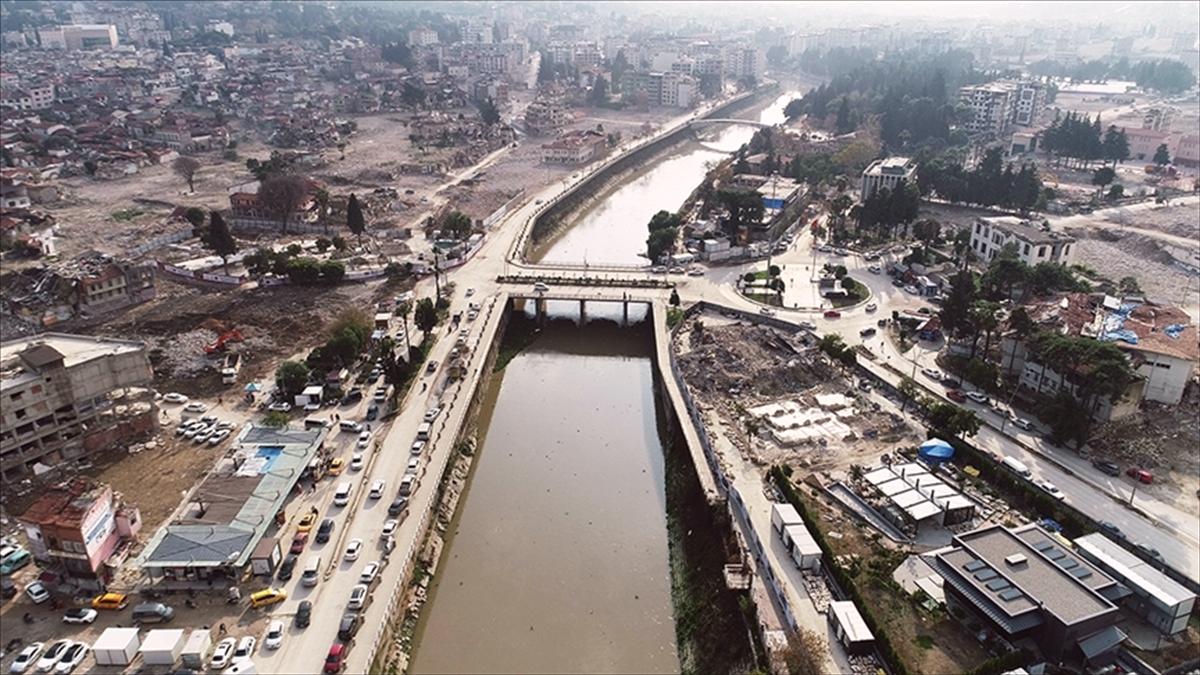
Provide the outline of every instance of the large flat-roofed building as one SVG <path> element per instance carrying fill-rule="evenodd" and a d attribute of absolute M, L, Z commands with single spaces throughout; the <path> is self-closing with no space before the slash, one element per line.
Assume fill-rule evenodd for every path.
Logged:
<path fill-rule="evenodd" d="M 1120 616 L 1115 603 L 1129 592 L 1101 570 L 1035 524 L 1011 529 L 996 524 L 954 537 L 952 546 L 926 553 L 922 558 L 943 577 L 947 605 L 956 616 L 964 614 L 1016 647 L 1036 647 L 1049 662 L 1096 665 L 1105 663 L 1126 636 L 1115 626 Z"/>
<path fill-rule="evenodd" d="M 1068 235 L 1039 228 L 1011 215 L 977 219 L 972 229 L 970 248 L 980 260 L 986 263 L 991 261 L 1008 245 L 1013 245 L 1020 260 L 1030 266 L 1045 262 L 1070 265 L 1072 261 L 1075 238 Z"/>
<path fill-rule="evenodd" d="M 903 157 L 889 157 L 872 162 L 863 172 L 861 177 L 860 198 L 864 202 L 879 189 L 885 188 L 894 192 L 900 184 L 915 180 L 917 168 L 916 162 L 909 158 Z"/>
<path fill-rule="evenodd" d="M 1152 625 L 1165 634 L 1172 635 L 1185 630 L 1196 600 L 1196 595 L 1100 533 L 1094 533 L 1075 539 L 1074 544 L 1078 552 L 1132 592 L 1121 601 L 1123 605 L 1144 618 Z"/>
<path fill-rule="evenodd" d="M 79 24 L 37 29 L 37 35 L 42 47 L 51 49 L 84 50 L 99 48 L 115 49 L 119 43 L 117 30 L 114 24 Z"/>
<path fill-rule="evenodd" d="M 112 406 L 110 395 L 114 390 L 148 385 L 154 377 L 144 344 L 139 342 L 54 333 L 43 334 L 0 343 L 0 476 L 7 481 L 78 458 L 105 445 L 106 413 Z"/>
<path fill-rule="evenodd" d="M 305 430 L 248 425 L 242 429 L 235 442 L 237 449 L 233 455 L 221 459 L 217 467 L 187 496 L 185 505 L 148 542 L 137 562 L 143 573 L 153 581 L 180 582 L 238 580 L 295 486 L 323 446 L 327 429 Z"/>

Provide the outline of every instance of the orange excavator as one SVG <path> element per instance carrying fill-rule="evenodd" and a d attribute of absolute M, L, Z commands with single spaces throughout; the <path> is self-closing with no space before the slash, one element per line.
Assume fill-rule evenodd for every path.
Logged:
<path fill-rule="evenodd" d="M 204 347 L 206 354 L 212 354 L 224 351 L 227 343 L 234 342 L 242 342 L 244 338 L 238 329 L 234 329 L 228 331 L 222 332 L 214 343 Z"/>

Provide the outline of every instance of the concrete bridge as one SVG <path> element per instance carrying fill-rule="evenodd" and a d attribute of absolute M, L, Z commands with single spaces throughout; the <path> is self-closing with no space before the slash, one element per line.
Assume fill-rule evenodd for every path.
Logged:
<path fill-rule="evenodd" d="M 588 302 L 597 303 L 621 304 L 624 322 L 629 323 L 629 304 L 637 304 L 652 305 L 657 302 L 661 303 L 667 299 L 668 289 L 624 286 L 602 288 L 572 288 L 552 287 L 543 291 L 528 289 L 507 289 L 507 295 L 515 311 L 524 311 L 527 302 L 533 301 L 538 320 L 543 322 L 547 313 L 547 303 L 551 301 L 578 302 L 581 321 L 586 323 Z"/>
<path fill-rule="evenodd" d="M 751 126 L 761 128 L 769 128 L 774 126 L 774 125 L 758 121 L 742 119 L 726 118 L 697 118 L 687 122 L 687 126 L 691 127 L 706 126 L 718 124 L 740 125 Z"/>

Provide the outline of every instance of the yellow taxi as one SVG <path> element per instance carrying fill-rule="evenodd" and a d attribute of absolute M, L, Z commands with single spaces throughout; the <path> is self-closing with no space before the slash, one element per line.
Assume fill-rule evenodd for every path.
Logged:
<path fill-rule="evenodd" d="M 282 602 L 287 599 L 287 593 L 280 589 L 272 588 L 268 588 L 253 593 L 250 597 L 250 606 L 254 608 L 258 608 Z"/>
<path fill-rule="evenodd" d="M 318 515 L 310 511 L 300 518 L 297 528 L 297 532 L 309 532 L 315 524 L 317 516 Z"/>
<path fill-rule="evenodd" d="M 128 599 L 125 594 L 115 593 L 105 593 L 94 598 L 91 603 L 92 608 L 99 610 L 120 610 L 125 608 L 128 604 Z"/>
<path fill-rule="evenodd" d="M 340 475 L 345 469 L 345 460 L 339 457 L 332 460 L 329 467 L 329 473 L 334 476 Z"/>

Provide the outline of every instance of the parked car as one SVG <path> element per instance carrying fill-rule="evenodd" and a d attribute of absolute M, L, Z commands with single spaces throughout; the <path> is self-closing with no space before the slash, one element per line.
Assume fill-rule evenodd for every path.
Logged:
<path fill-rule="evenodd" d="M 236 638 L 232 637 L 227 637 L 218 642 L 214 650 L 210 663 L 210 667 L 214 670 L 222 669 L 229 665 L 233 653 L 236 648 L 237 642 Z"/>
<path fill-rule="evenodd" d="M 919 290 L 916 286 L 910 285 L 903 286 L 903 290 L 908 293 L 914 295 L 919 295 Z"/>
<path fill-rule="evenodd" d="M 1060 491 L 1054 484 L 1045 480 L 1036 482 L 1036 486 L 1049 494 L 1056 499 L 1063 500 L 1065 499 L 1065 494 Z"/>
<path fill-rule="evenodd" d="M 90 646 L 82 642 L 74 642 L 63 654 L 54 667 L 54 673 L 64 675 L 70 673 L 84 661 L 90 650 Z"/>
<path fill-rule="evenodd" d="M 376 580 L 380 567 L 379 563 L 374 561 L 367 564 L 360 576 L 360 583 L 369 586 Z"/>
<path fill-rule="evenodd" d="M 133 610 L 132 617 L 134 624 L 151 623 L 165 623 L 171 621 L 174 616 L 174 612 L 173 608 L 162 603 L 158 602 L 148 602 L 137 605 Z"/>
<path fill-rule="evenodd" d="M 921 369 L 921 373 L 927 377 L 937 382 L 941 382 L 943 380 L 944 376 L 942 372 L 936 369 L 927 367 Z"/>
<path fill-rule="evenodd" d="M 378 418 L 378 413 L 379 409 L 377 404 L 373 403 L 369 406 L 364 418 L 368 421 L 373 421 Z"/>
<path fill-rule="evenodd" d="M 865 310 L 868 312 L 873 312 L 877 311 L 878 307 L 876 303 L 872 302 L 865 305 Z"/>
<path fill-rule="evenodd" d="M 904 281 L 898 278 L 894 279 L 893 278 L 892 285 L 895 287 L 903 288 L 905 285 Z"/>
<path fill-rule="evenodd" d="M 1153 483 L 1153 476 L 1150 471 L 1136 467 L 1131 466 L 1126 471 L 1126 475 L 1142 483 L 1149 484 Z"/>
<path fill-rule="evenodd" d="M 368 587 L 364 584 L 358 584 L 353 587 L 347 605 L 347 609 L 360 609 L 365 606 L 369 591 Z"/>
<path fill-rule="evenodd" d="M 250 597 L 250 606 L 253 608 L 260 608 L 280 603 L 286 600 L 287 594 L 284 590 L 273 588 L 267 588 L 254 592 Z"/>
<path fill-rule="evenodd" d="M 968 398 L 977 403 L 986 404 L 989 400 L 987 396 L 979 392 L 975 391 L 971 391 L 966 394 Z"/>
<path fill-rule="evenodd" d="M 1019 428 L 1023 430 L 1028 431 L 1032 429 L 1032 423 L 1028 420 L 1024 418 L 1019 417 L 1015 415 L 1011 415 L 1010 418 L 1013 424 Z"/>
<path fill-rule="evenodd" d="M 1116 539 L 1123 540 L 1127 538 L 1117 525 L 1109 521 L 1097 521 L 1098 528 L 1104 533 Z"/>
<path fill-rule="evenodd" d="M 289 549 L 289 553 L 296 554 L 302 552 L 306 545 L 309 534 L 308 532 L 299 532 L 294 536 Z"/>
<path fill-rule="evenodd" d="M 15 674 L 23 673 L 29 669 L 39 658 L 45 648 L 45 643 L 41 642 L 33 642 L 24 647 L 14 660 L 10 666 L 9 672 Z"/>
<path fill-rule="evenodd" d="M 841 315 L 839 311 L 830 309 L 832 310 L 826 310 L 823 315 L 826 318 L 840 318 Z"/>
<path fill-rule="evenodd" d="M 353 539 L 348 543 L 344 553 L 344 560 L 350 562 L 355 561 L 358 559 L 363 547 L 363 541 L 360 539 Z"/>
<path fill-rule="evenodd" d="M 362 399 L 363 393 L 361 388 L 352 388 L 341 400 L 341 405 L 349 405 Z"/>
<path fill-rule="evenodd" d="M 89 608 L 74 608 L 66 611 L 62 618 L 63 623 L 68 624 L 90 624 L 94 622 L 98 615 L 96 610 Z"/>
<path fill-rule="evenodd" d="M 64 654 L 74 643 L 70 640 L 59 640 L 52 644 L 45 650 L 41 657 L 37 662 L 35 668 L 37 672 L 50 672 L 60 660 Z"/>
<path fill-rule="evenodd" d="M 33 556 L 29 551 L 22 548 L 7 550 L 4 554 L 0 555 L 0 575 L 8 575 L 28 565 L 32 562 Z"/>
<path fill-rule="evenodd" d="M 860 330 L 860 336 L 866 338 L 874 336 L 877 332 L 876 328 L 872 327 L 868 327 Z"/>
<path fill-rule="evenodd" d="M 357 613 L 350 612 L 344 614 L 340 622 L 337 635 L 338 639 L 345 641 L 351 640 L 354 636 L 358 628 L 360 618 Z"/>
<path fill-rule="evenodd" d="M 269 649 L 278 649 L 282 644 L 284 632 L 284 626 L 282 621 L 277 620 L 271 622 L 268 627 L 264 640 L 265 647 Z"/>
<path fill-rule="evenodd" d="M 425 422 L 433 422 L 437 418 L 441 411 L 441 407 L 435 407 L 428 409 L 423 418 Z"/>
<path fill-rule="evenodd" d="M 208 444 L 211 446 L 219 445 L 222 441 L 230 435 L 231 431 L 228 429 L 217 429 L 208 440 Z"/>
<path fill-rule="evenodd" d="M 291 578 L 298 560 L 298 556 L 295 554 L 289 554 L 280 565 L 276 575 L 278 580 L 286 582 Z"/>
<path fill-rule="evenodd" d="M 280 412 L 287 413 L 292 410 L 292 404 L 285 402 L 277 402 L 269 405 L 268 410 L 272 412 Z"/>
<path fill-rule="evenodd" d="M 244 660 L 249 660 L 253 653 L 257 643 L 257 639 L 252 636 L 244 636 L 239 642 L 233 654 L 232 661 L 235 663 Z"/>
<path fill-rule="evenodd" d="M 882 271 L 879 265 L 868 265 L 868 271 L 873 274 L 881 274 Z"/>
<path fill-rule="evenodd" d="M 963 403 L 967 401 L 967 397 L 961 390 L 957 389 L 951 389 L 946 392 L 947 397 L 951 400 L 957 403 Z"/>
<path fill-rule="evenodd" d="M 194 401 L 186 404 L 183 408 L 184 412 L 195 413 L 202 413 L 206 412 L 208 408 L 204 403 L 198 401 Z"/>
<path fill-rule="evenodd" d="M 1156 549 L 1147 545 L 1138 543 L 1139 544 L 1135 544 L 1135 548 L 1144 555 L 1159 563 L 1165 563 L 1165 560 L 1161 553 Z"/>
<path fill-rule="evenodd" d="M 1115 477 L 1120 475 L 1120 466 L 1113 462 L 1102 460 L 1093 460 L 1092 465 L 1103 473 Z"/>
<path fill-rule="evenodd" d="M 163 395 L 163 401 L 173 404 L 185 404 L 189 400 L 187 396 L 176 392 L 173 392 Z"/>
<path fill-rule="evenodd" d="M 759 308 L 759 313 L 765 316 L 770 317 L 775 316 L 775 311 L 767 307 Z"/>
<path fill-rule="evenodd" d="M 325 543 L 329 541 L 334 528 L 335 521 L 330 518 L 323 519 L 318 527 L 316 538 L 316 543 Z"/>
<path fill-rule="evenodd" d="M 406 497 L 397 496 L 389 506 L 388 511 L 389 515 L 396 516 L 404 512 L 406 508 L 408 500 Z"/>
<path fill-rule="evenodd" d="M 385 539 L 390 536 L 394 535 L 395 532 L 399 525 L 399 521 L 394 519 L 386 520 L 381 531 L 381 539 Z"/>
<path fill-rule="evenodd" d="M 39 581 L 35 581 L 25 586 L 25 592 L 29 599 L 36 604 L 41 604 L 50 599 L 50 593 L 43 583 Z"/>
<path fill-rule="evenodd" d="M 310 623 L 311 619 L 312 605 L 311 601 L 305 600 L 300 602 L 294 620 L 295 626 L 299 628 L 306 628 Z"/>
<path fill-rule="evenodd" d="M 323 666 L 323 673 L 328 674 L 333 674 L 340 673 L 345 666 L 346 645 L 339 643 L 335 643 L 330 648 Z"/>

